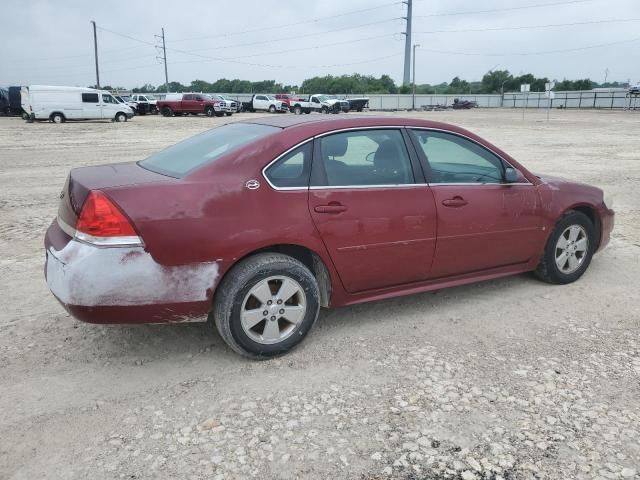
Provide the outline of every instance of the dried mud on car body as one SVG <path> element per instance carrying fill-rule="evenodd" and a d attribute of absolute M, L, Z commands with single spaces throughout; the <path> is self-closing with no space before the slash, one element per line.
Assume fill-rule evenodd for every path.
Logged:
<path fill-rule="evenodd" d="M 545 122 L 546 112 L 528 111 L 523 122 L 520 111 L 477 110 L 421 113 L 421 117 L 447 121 L 468 128 L 508 151 L 535 172 L 564 176 L 600 186 L 615 197 L 616 225 L 610 246 L 595 257 L 587 274 L 575 284 L 560 287 L 543 284 L 526 275 L 457 288 L 324 312 L 304 343 L 286 357 L 261 363 L 246 362 L 226 348 L 213 329 L 204 324 L 160 326 L 96 326 L 73 321 L 51 295 L 43 279 L 43 233 L 56 214 L 58 195 L 70 167 L 138 159 L 228 119 L 197 117 L 138 117 L 124 125 L 107 122 L 26 124 L 17 118 L 0 118 L 0 289 L 3 293 L 0 337 L 0 478 L 247 478 L 454 479 L 491 478 L 636 478 L 640 469 L 640 189 L 640 138 L 634 133 L 640 116 L 632 112 L 551 111 L 551 122 Z M 262 116 L 241 113 L 233 121 Z"/>

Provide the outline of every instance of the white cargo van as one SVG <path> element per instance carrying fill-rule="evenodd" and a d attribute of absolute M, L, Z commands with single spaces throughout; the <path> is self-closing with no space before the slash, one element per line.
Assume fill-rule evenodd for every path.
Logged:
<path fill-rule="evenodd" d="M 130 107 L 117 101 L 110 92 L 88 88 L 32 85 L 21 89 L 22 105 L 30 120 L 49 120 L 55 123 L 60 123 L 71 120 L 110 119 L 114 121 L 122 122 L 133 117 L 134 113 Z"/>

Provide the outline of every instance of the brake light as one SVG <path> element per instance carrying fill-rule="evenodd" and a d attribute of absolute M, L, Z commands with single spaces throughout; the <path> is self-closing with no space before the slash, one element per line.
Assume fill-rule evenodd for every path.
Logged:
<path fill-rule="evenodd" d="M 76 232 L 88 235 L 92 237 L 137 237 L 137 234 L 130 222 L 118 207 L 102 192 L 98 190 L 95 190 L 90 192 L 83 206 L 79 217 L 76 224 Z"/>

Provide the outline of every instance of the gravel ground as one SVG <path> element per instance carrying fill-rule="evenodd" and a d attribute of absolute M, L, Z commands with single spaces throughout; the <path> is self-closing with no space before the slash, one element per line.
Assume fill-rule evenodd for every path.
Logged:
<path fill-rule="evenodd" d="M 225 120 L 212 118 L 137 118 L 127 123 L 26 124 L 17 118 L 0 118 L 0 290 L 4 298 L 0 315 L 0 479 L 72 478 L 309 479 L 619 479 L 640 477 L 640 153 L 639 113 L 554 111 L 548 124 L 545 112 L 529 112 L 523 121 L 520 111 L 476 110 L 419 114 L 465 126 L 503 147 L 533 170 L 594 183 L 615 194 L 616 226 L 610 246 L 597 256 L 580 282 L 560 287 L 544 284 L 527 275 L 325 312 L 302 346 L 283 358 L 259 363 L 249 362 L 230 352 L 216 333 L 204 324 L 129 327 L 87 325 L 71 319 L 50 295 L 43 278 L 43 235 L 57 208 L 57 197 L 70 167 L 137 159 Z"/>

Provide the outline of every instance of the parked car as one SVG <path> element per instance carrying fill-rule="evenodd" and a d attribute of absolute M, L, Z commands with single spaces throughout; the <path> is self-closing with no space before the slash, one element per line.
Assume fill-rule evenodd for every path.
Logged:
<path fill-rule="evenodd" d="M 466 109 L 477 108 L 478 106 L 477 101 L 462 100 L 455 98 L 453 103 L 452 106 L 453 109 Z"/>
<path fill-rule="evenodd" d="M 354 110 L 358 112 L 362 112 L 365 108 L 369 108 L 369 97 L 357 97 L 355 98 L 349 98 L 345 99 L 349 102 L 349 109 L 353 111 Z"/>
<path fill-rule="evenodd" d="M 301 99 L 296 96 L 289 94 L 275 94 L 274 96 L 276 99 L 281 101 L 286 104 L 287 108 L 289 108 L 291 104 L 291 102 L 294 102 Z"/>
<path fill-rule="evenodd" d="M 637 85 L 630 86 L 628 92 L 629 94 L 634 95 L 640 95 L 640 84 L 635 84 Z"/>
<path fill-rule="evenodd" d="M 141 115 L 145 115 L 146 113 L 157 114 L 159 111 L 157 104 L 157 101 L 153 95 L 147 94 L 133 94 L 131 97 L 131 101 L 136 102 L 138 105 L 137 113 Z"/>
<path fill-rule="evenodd" d="M 136 102 L 131 101 L 131 98 L 127 96 L 115 95 L 114 93 L 114 98 L 119 102 L 124 104 L 130 107 L 134 113 L 137 111 L 138 105 Z"/>
<path fill-rule="evenodd" d="M 530 271 L 546 282 L 563 285 L 578 280 L 588 267 L 595 252 L 607 246 L 614 223 L 612 205 L 599 188 L 546 175 L 533 174 L 504 151 L 464 129 L 443 123 L 392 117 L 341 117 L 303 122 L 297 116 L 264 118 L 228 124 L 205 132 L 139 161 L 72 169 L 61 192 L 58 214 L 45 235 L 46 280 L 53 294 L 74 317 L 91 323 L 148 323 L 205 320 L 210 313 L 223 339 L 237 352 L 256 359 L 282 354 L 298 344 L 313 326 L 320 307 L 336 307 L 470 283 Z"/>
<path fill-rule="evenodd" d="M 6 90 L 8 91 L 9 109 L 9 115 L 17 115 L 19 116 L 24 114 L 22 106 L 22 101 L 21 96 L 22 86 L 11 86 Z"/>
<path fill-rule="evenodd" d="M 238 103 L 234 100 L 229 99 L 219 94 L 209 94 L 208 96 L 215 100 L 219 100 L 218 106 L 219 110 L 216 111 L 221 111 L 227 116 L 232 116 L 232 114 L 238 112 Z"/>
<path fill-rule="evenodd" d="M 259 111 L 267 111 L 271 113 L 283 112 L 287 112 L 288 108 L 286 104 L 280 100 L 277 100 L 273 95 L 265 94 L 255 94 L 249 102 L 242 102 L 243 110 L 252 112 Z"/>
<path fill-rule="evenodd" d="M 331 96 L 319 94 L 309 96 L 308 100 L 295 100 L 290 102 L 290 111 L 296 114 L 308 114 L 313 111 L 323 113 L 331 113 L 348 112 L 350 108 L 349 102 L 345 100 L 341 100 Z"/>
<path fill-rule="evenodd" d="M 10 107 L 8 90 L 4 88 L 0 87 L 0 113 L 7 115 L 9 115 L 10 111 Z"/>
<path fill-rule="evenodd" d="M 223 116 L 225 112 L 224 107 L 221 106 L 221 101 L 204 94 L 184 93 L 186 94 L 170 94 L 167 99 L 158 101 L 157 106 L 164 117 L 168 116 L 188 114 L 196 115 L 201 113 L 210 116 Z"/>
<path fill-rule="evenodd" d="M 134 113 L 130 107 L 117 101 L 109 92 L 90 88 L 57 86 L 44 86 L 34 85 L 27 87 L 22 87 L 21 98 L 22 106 L 30 121 L 39 120 L 49 120 L 55 123 L 62 123 L 71 120 L 110 119 L 114 121 L 123 122 L 133 117 Z"/>

